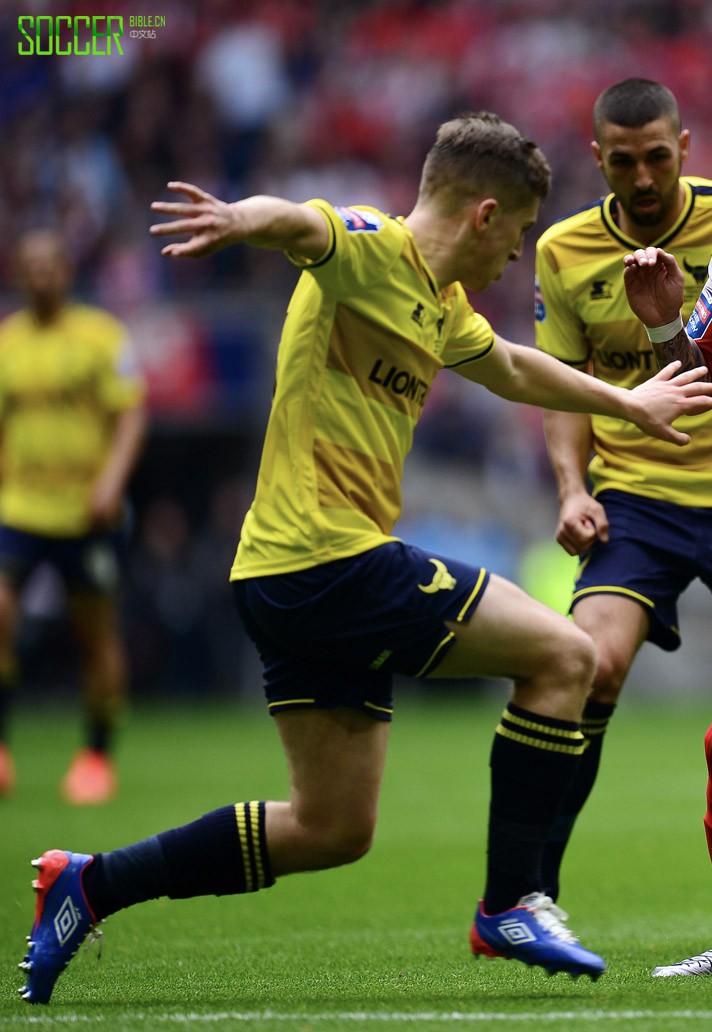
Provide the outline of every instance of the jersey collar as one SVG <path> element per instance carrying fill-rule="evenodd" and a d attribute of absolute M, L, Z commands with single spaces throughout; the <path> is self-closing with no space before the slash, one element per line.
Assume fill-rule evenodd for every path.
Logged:
<path fill-rule="evenodd" d="M 604 225 L 609 233 L 618 241 L 631 250 L 641 247 L 640 242 L 622 232 L 618 224 L 617 211 L 617 203 L 614 195 L 610 194 L 602 200 L 601 209 L 601 215 Z M 682 178 L 681 182 L 684 192 L 683 206 L 681 212 L 673 226 L 649 246 L 664 247 L 679 233 L 686 223 L 694 207 L 694 192 L 689 182 Z"/>

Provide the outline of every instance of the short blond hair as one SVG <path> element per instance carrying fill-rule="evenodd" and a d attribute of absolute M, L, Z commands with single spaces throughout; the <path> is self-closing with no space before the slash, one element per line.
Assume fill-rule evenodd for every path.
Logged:
<path fill-rule="evenodd" d="M 487 195 L 495 196 L 502 204 L 512 208 L 521 208 L 535 198 L 545 200 L 551 188 L 551 169 L 545 156 L 534 142 L 526 138 L 513 126 L 488 111 L 461 115 L 442 124 L 438 130 L 435 142 L 426 156 L 421 177 L 419 200 L 437 199 L 447 213 L 455 211 L 470 200 Z"/>

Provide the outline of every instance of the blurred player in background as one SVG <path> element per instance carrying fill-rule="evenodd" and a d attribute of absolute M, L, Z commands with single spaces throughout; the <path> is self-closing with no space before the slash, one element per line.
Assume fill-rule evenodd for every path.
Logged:
<path fill-rule="evenodd" d="M 55 981 L 95 921 L 144 899 L 253 892 L 290 873 L 336 867 L 363 857 L 372 843 L 390 729 L 393 673 L 437 677 L 510 676 L 515 687 L 493 739 L 486 889 L 470 933 L 474 953 L 510 957 L 548 969 L 598 977 L 606 967 L 600 957 L 581 947 L 539 880 L 541 852 L 584 746 L 578 721 L 596 665 L 592 642 L 573 623 L 482 568 L 406 545 L 391 535 L 400 511 L 402 466 L 431 383 L 443 366 L 511 400 L 630 418 L 669 441 L 688 442 L 669 423 L 686 411 L 710 410 L 712 387 L 695 383 L 696 371 L 671 380 L 673 366 L 631 393 L 581 375 L 535 350 L 500 339 L 469 304 L 463 286 L 482 291 L 522 254 L 524 233 L 533 226 L 550 184 L 550 169 L 541 151 L 498 117 L 482 112 L 441 125 L 424 167 L 416 206 L 406 218 L 393 218 L 369 206 L 335 207 L 320 199 L 301 204 L 259 195 L 229 205 L 187 183 L 168 184 L 187 200 L 152 205 L 173 220 L 151 228 L 156 237 L 189 234 L 189 241 L 165 246 L 167 256 L 204 256 L 236 242 L 282 250 L 302 272 L 286 316 L 277 364 L 276 385 L 254 500 L 244 523 L 232 573 L 238 610 L 263 659 L 268 704 L 282 741 L 290 777 L 290 800 L 231 804 L 131 846 L 92 856 L 51 849 L 38 859 L 37 910 L 26 958 L 24 1000 L 47 1003 Z M 57 916 L 71 909 L 73 926 L 59 938 Z"/>
<path fill-rule="evenodd" d="M 685 328 L 680 312 L 683 306 L 685 281 L 683 273 L 673 255 L 660 248 L 646 247 L 625 256 L 625 288 L 631 308 L 644 325 L 658 364 L 662 367 L 672 360 L 679 360 L 688 368 L 699 366 L 703 361 L 712 370 L 712 260 L 708 272 L 708 278 Z M 669 965 L 657 966 L 651 974 L 655 977 L 712 975 L 712 949 Z M 704 821 L 708 850 L 712 860 L 712 725 L 705 734 L 704 744 L 707 769 L 706 809 Z"/>
<path fill-rule="evenodd" d="M 692 433 L 692 446 L 681 451 L 617 418 L 547 411 L 544 419 L 548 446 L 558 484 L 560 508 L 556 539 L 571 555 L 580 555 L 572 602 L 573 620 L 593 637 L 598 650 L 598 667 L 582 719 L 587 745 L 544 856 L 543 882 L 554 899 L 558 898 L 560 864 L 575 821 L 595 782 L 605 733 L 633 659 L 646 638 L 667 651 L 680 646 L 676 599 L 696 576 L 712 586 L 712 464 L 712 413 L 679 424 Z M 666 244 L 685 268 L 683 313 L 688 317 L 706 278 L 712 222 L 712 181 L 680 177 L 690 146 L 689 131 L 682 130 L 676 99 L 666 87 L 648 80 L 628 79 L 602 92 L 594 106 L 594 157 L 612 193 L 553 225 L 537 242 L 537 346 L 566 365 L 607 383 L 630 388 L 645 381 L 657 367 L 650 340 L 629 307 L 623 281 L 623 255 L 644 245 Z"/>
<path fill-rule="evenodd" d="M 82 686 L 87 720 L 85 745 L 74 757 L 60 788 L 70 804 L 103 803 L 116 793 L 116 773 L 112 755 L 112 739 L 126 688 L 126 665 L 117 625 L 117 590 L 119 586 L 125 486 L 138 458 L 145 432 L 144 387 L 133 358 L 126 328 L 106 312 L 69 300 L 73 271 L 66 247 L 58 232 L 42 228 L 27 234 L 18 245 L 19 274 L 28 299 L 28 306 L 0 324 L 0 796 L 12 792 L 15 777 L 13 762 L 5 737 L 10 700 L 19 676 L 16 639 L 20 612 L 20 591 L 35 567 L 47 561 L 61 574 L 67 589 L 70 616 L 80 656 Z"/>

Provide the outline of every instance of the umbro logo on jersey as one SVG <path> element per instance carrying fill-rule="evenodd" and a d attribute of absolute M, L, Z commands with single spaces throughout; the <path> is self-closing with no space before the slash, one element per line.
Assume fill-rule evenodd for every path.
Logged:
<path fill-rule="evenodd" d="M 419 584 L 418 587 L 423 593 L 434 593 L 440 590 L 451 590 L 456 586 L 457 580 L 449 572 L 444 562 L 435 558 L 431 558 L 427 560 L 435 566 L 435 572 L 432 581 L 426 585 Z"/>
<path fill-rule="evenodd" d="M 613 286 L 611 282 L 606 280 L 593 280 L 589 296 L 591 301 L 607 300 L 613 298 Z"/>
<path fill-rule="evenodd" d="M 536 936 L 528 926 L 522 922 L 512 918 L 509 918 L 498 924 L 497 929 L 512 945 L 518 945 L 523 943 L 536 941 Z"/>
<path fill-rule="evenodd" d="M 59 945 L 63 946 L 77 929 L 81 918 L 81 913 L 75 906 L 70 896 L 67 896 L 56 915 L 54 919 L 54 927 Z"/>

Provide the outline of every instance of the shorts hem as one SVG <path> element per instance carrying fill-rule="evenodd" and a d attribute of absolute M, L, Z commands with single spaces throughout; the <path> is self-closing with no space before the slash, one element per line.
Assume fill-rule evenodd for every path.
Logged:
<path fill-rule="evenodd" d="M 570 608 L 572 609 L 576 603 L 585 597 L 601 594 L 620 595 L 627 597 L 652 610 L 656 609 L 653 601 L 646 596 L 632 589 L 613 585 L 597 585 L 575 591 L 573 595 Z"/>
<path fill-rule="evenodd" d="M 631 589 L 609 585 L 601 585 L 581 589 L 573 594 L 569 610 L 571 614 L 576 604 L 585 598 L 600 595 L 616 595 L 625 597 L 637 603 L 648 612 L 650 623 L 650 629 L 647 640 L 668 652 L 676 651 L 681 646 L 681 638 L 679 629 L 660 620 L 656 613 L 656 607 L 654 602 L 642 594 Z"/>
<path fill-rule="evenodd" d="M 365 700 L 361 703 L 337 700 L 332 703 L 316 699 L 304 699 L 282 700 L 267 701 L 268 713 L 273 716 L 283 712 L 298 710 L 331 710 L 344 707 L 362 712 L 376 720 L 390 722 L 393 716 L 393 708 L 380 705 Z"/>

